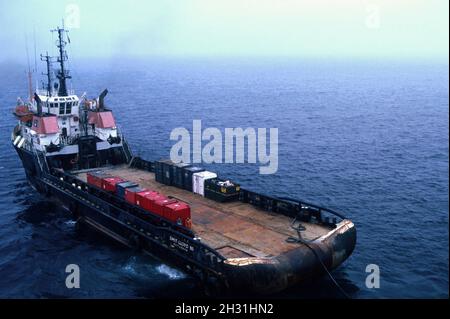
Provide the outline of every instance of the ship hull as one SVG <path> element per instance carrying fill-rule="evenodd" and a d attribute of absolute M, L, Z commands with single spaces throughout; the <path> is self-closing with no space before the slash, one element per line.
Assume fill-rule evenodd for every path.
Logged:
<path fill-rule="evenodd" d="M 28 181 L 31 186 L 41 194 L 45 194 L 45 189 L 43 184 L 39 182 L 39 177 L 42 173 L 37 162 L 37 159 L 35 155 L 29 151 L 25 149 L 14 146 L 15 149 L 21 161 Z"/>
<path fill-rule="evenodd" d="M 225 292 L 236 291 L 260 294 L 269 294 L 278 292 L 321 275 L 337 267 L 350 256 L 356 244 L 356 230 L 352 222 L 345 219 L 321 238 L 312 243 L 298 242 L 296 248 L 282 254 L 268 258 L 259 258 L 255 257 L 224 259 L 213 249 L 199 243 L 173 229 L 145 223 L 127 210 L 128 206 L 121 207 L 118 203 L 111 203 L 105 198 L 99 198 L 97 193 L 88 190 L 78 179 L 67 176 L 63 172 L 58 176 L 44 171 L 36 155 L 26 150 L 15 147 L 22 162 L 28 180 L 33 187 L 44 196 L 56 198 L 64 206 L 68 208 L 77 222 L 91 227 L 128 247 L 142 251 L 173 265 L 198 278 L 209 295 L 219 295 Z"/>

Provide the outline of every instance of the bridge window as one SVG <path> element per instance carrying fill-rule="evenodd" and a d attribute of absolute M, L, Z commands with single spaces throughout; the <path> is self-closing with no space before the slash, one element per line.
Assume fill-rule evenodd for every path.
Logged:
<path fill-rule="evenodd" d="M 66 105 L 66 114 L 70 114 L 71 113 L 72 103 L 73 102 L 67 102 Z"/>
<path fill-rule="evenodd" d="M 60 114 L 64 114 L 65 108 L 65 103 L 59 103 L 59 112 Z"/>

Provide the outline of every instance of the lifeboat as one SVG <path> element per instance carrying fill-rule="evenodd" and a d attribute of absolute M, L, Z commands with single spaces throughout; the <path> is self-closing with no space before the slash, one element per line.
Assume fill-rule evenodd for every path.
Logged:
<path fill-rule="evenodd" d="M 31 121 L 34 113 L 30 110 L 28 105 L 24 104 L 21 104 L 16 106 L 12 114 L 22 122 L 25 123 Z"/>

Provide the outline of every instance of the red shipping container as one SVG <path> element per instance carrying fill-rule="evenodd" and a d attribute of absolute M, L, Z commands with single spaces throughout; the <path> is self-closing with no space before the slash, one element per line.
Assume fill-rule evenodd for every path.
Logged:
<path fill-rule="evenodd" d="M 165 197 L 160 199 L 159 199 L 151 202 L 151 211 L 161 216 L 166 217 L 164 214 L 164 206 L 170 204 L 178 202 L 174 199 L 170 199 Z"/>
<path fill-rule="evenodd" d="M 110 177 L 110 176 L 105 173 L 101 171 L 97 171 L 93 172 L 88 172 L 87 175 L 87 183 L 91 185 L 95 186 L 99 188 L 102 188 L 102 182 L 103 178 Z"/>
<path fill-rule="evenodd" d="M 177 202 L 165 205 L 164 208 L 164 217 L 165 217 L 171 221 L 178 223 L 186 227 L 188 227 L 189 222 L 186 221 L 191 218 L 190 206 L 186 203 L 177 201 Z"/>
<path fill-rule="evenodd" d="M 160 195 L 158 192 L 151 190 L 145 190 L 145 191 L 137 193 L 136 196 L 136 204 L 145 209 L 148 210 L 150 205 L 149 202 L 151 199 L 155 197 L 155 195 L 159 194 Z"/>
<path fill-rule="evenodd" d="M 155 208 L 155 204 L 154 206 L 155 201 L 165 199 L 167 199 L 167 197 L 162 194 L 155 192 L 156 193 L 152 193 L 146 196 L 144 203 L 144 207 L 145 209 L 154 213 L 156 213 Z"/>
<path fill-rule="evenodd" d="M 125 191 L 125 200 L 130 203 L 135 204 L 136 204 L 136 195 L 137 193 L 147 191 L 147 189 L 143 189 L 139 187 L 133 187 L 131 188 L 126 188 Z"/>
<path fill-rule="evenodd" d="M 115 193 L 116 191 L 116 184 L 123 182 L 124 180 L 118 177 L 108 177 L 102 179 L 102 188 L 107 191 Z"/>

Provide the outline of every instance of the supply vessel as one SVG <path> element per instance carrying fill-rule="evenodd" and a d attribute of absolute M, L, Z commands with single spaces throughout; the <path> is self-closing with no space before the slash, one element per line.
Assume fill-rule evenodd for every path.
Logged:
<path fill-rule="evenodd" d="M 79 225 L 87 225 L 129 247 L 162 259 L 199 279 L 208 294 L 240 290 L 261 294 L 271 294 L 315 277 L 326 274 L 343 263 L 351 255 L 356 243 L 356 231 L 353 222 L 333 210 L 292 198 L 281 198 L 244 189 L 235 181 L 231 181 L 203 168 L 185 163 L 175 163 L 169 160 L 149 160 L 134 156 L 125 138 L 118 128 L 112 110 L 105 105 L 106 89 L 93 99 L 78 95 L 68 88 L 67 82 L 71 77 L 66 65 L 67 30 L 59 27 L 52 31 L 57 33 L 58 57 L 40 56 L 46 63 L 46 83 L 25 101 L 19 98 L 13 112 L 18 120 L 11 137 L 12 144 L 21 160 L 28 180 L 34 189 L 43 195 L 57 200 L 69 210 Z"/>

